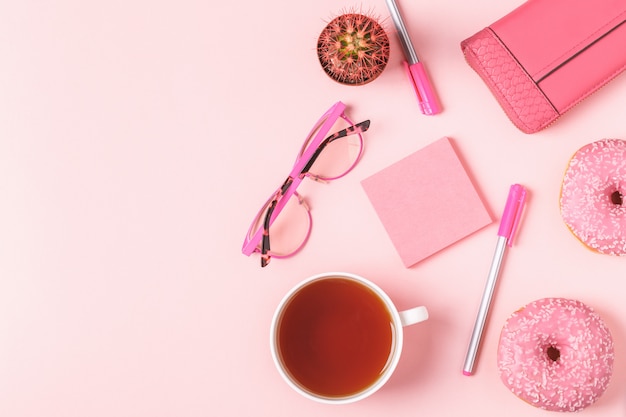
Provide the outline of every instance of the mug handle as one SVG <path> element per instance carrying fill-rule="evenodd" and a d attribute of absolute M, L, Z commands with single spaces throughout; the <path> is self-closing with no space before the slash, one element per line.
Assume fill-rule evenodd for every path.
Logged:
<path fill-rule="evenodd" d="M 400 320 L 403 327 L 415 324 L 426 320 L 429 316 L 428 312 L 425 306 L 421 306 L 402 311 L 399 312 Z"/>

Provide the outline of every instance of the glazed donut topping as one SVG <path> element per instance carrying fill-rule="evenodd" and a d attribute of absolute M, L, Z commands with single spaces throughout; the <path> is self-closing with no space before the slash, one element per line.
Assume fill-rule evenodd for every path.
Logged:
<path fill-rule="evenodd" d="M 531 303 L 514 313 L 507 321 L 502 330 L 498 350 L 498 364 L 501 380 L 515 395 L 534 406 L 551 411 L 577 411 L 585 408 L 593 403 L 604 393 L 612 376 L 614 357 L 613 339 L 607 327 L 598 314 L 580 301 L 558 298 L 545 298 Z"/>
<path fill-rule="evenodd" d="M 604 139 L 589 144 L 579 149 L 570 161 L 562 183 L 560 203 L 562 218 L 574 235 L 588 247 L 598 252 L 613 255 L 626 255 L 626 205 L 623 200 L 626 193 L 626 141 L 618 139 Z"/>

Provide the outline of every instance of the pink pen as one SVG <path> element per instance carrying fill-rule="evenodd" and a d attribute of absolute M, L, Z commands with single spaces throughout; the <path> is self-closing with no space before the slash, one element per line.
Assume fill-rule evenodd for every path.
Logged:
<path fill-rule="evenodd" d="M 433 115 L 441 112 L 441 108 L 434 90 L 430 82 L 423 63 L 419 60 L 411 41 L 395 0 L 386 0 L 393 21 L 397 31 L 400 42 L 406 58 L 404 65 L 417 97 L 421 112 L 426 115 Z"/>
<path fill-rule="evenodd" d="M 503 257 L 507 246 L 512 246 L 512 242 L 520 220 L 526 197 L 526 189 L 517 183 L 511 186 L 499 227 L 497 244 L 496 248 L 476 320 L 469 345 L 463 369 L 463 374 L 468 376 L 472 374 L 481 338 L 494 291 Z"/>

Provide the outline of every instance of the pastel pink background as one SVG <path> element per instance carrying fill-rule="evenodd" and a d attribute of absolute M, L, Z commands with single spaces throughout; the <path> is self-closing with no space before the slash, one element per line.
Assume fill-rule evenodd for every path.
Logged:
<path fill-rule="evenodd" d="M 505 390 L 497 374 L 495 352 L 501 326 L 512 311 L 537 298 L 552 296 L 577 298 L 597 309 L 612 330 L 616 348 L 615 371 L 609 390 L 584 416 L 622 416 L 626 414 L 626 260 L 591 253 L 575 240 L 560 219 L 557 196 L 568 159 L 583 144 L 606 137 L 626 138 L 624 119 L 625 76 L 621 76 L 543 132 L 530 136 L 517 131 L 464 60 L 458 43 L 520 4 L 520 0 L 401 1 L 416 48 L 426 63 L 445 109 L 436 117 L 421 116 L 401 65 L 402 56 L 389 18 L 386 22 L 392 39 L 392 59 L 380 78 L 360 88 L 337 85 L 322 72 L 315 55 L 315 40 L 328 18 L 353 5 L 387 18 L 385 1 L 245 2 L 131 0 L 98 2 L 21 0 L 0 4 L 0 415 L 13 417 L 102 416 L 501 416 L 547 416 Z M 405 349 L 395 374 L 381 391 L 359 403 L 336 407 L 314 403 L 293 392 L 280 378 L 271 360 L 268 339 L 270 320 L 277 303 L 292 286 L 311 274 L 340 269 L 368 277 L 386 290 L 401 310 L 423 303 L 430 309 L 430 321 L 405 330 Z M 517 243 L 507 256 L 474 377 L 463 377 L 460 370 L 495 244 L 497 222 L 409 269 L 404 268 L 365 194 L 359 181 L 444 135 L 452 138 L 494 218 L 499 218 L 510 184 L 520 182 L 529 188 L 530 198 Z M 348 176 L 331 184 L 304 183 L 301 190 L 311 204 L 315 224 L 309 243 L 298 256 L 260 268 L 258 257 L 248 258 L 239 253 L 244 234 L 259 206 L 284 179 L 305 135 L 318 116 L 338 99 L 348 104 L 352 119 L 372 119 L 363 161 Z"/>

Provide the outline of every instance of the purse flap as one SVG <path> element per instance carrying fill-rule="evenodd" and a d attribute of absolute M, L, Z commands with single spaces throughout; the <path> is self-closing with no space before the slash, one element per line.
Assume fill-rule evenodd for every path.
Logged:
<path fill-rule="evenodd" d="M 626 18 L 626 0 L 529 0 L 522 5 L 494 23 L 490 27 L 535 81 L 540 80 L 566 62 L 625 22 Z"/>

